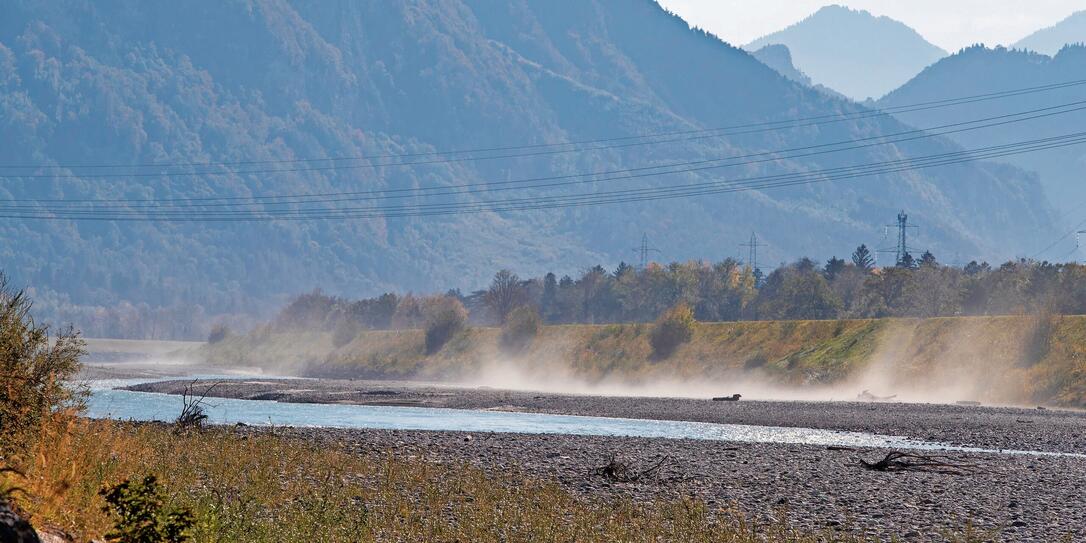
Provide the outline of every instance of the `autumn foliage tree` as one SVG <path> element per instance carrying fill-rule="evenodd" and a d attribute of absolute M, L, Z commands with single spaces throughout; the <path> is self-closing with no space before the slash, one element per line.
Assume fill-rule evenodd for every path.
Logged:
<path fill-rule="evenodd" d="M 578 276 L 552 274 L 526 280 L 505 269 L 495 275 L 488 288 L 461 295 L 457 290 L 447 295 L 463 302 L 472 323 L 505 324 L 517 308 L 528 306 L 538 312 L 547 324 L 649 323 L 680 302 L 689 305 L 697 322 L 713 322 L 757 319 L 778 320 L 1026 314 L 1045 311 L 1054 314 L 1086 314 L 1086 266 L 1075 263 L 1058 264 L 1028 260 L 1011 261 L 996 267 L 983 262 L 971 262 L 963 267 L 942 265 L 933 253 L 925 253 L 909 267 L 875 266 L 872 251 L 861 245 L 849 259 L 832 257 L 820 265 L 806 258 L 778 267 L 759 282 L 754 271 L 731 258 L 715 263 L 700 261 L 652 263 L 640 270 L 621 264 L 611 272 L 598 265 L 583 270 Z M 337 345 L 349 342 L 354 334 L 373 329 L 416 329 L 425 327 L 424 297 L 387 295 L 352 302 L 316 291 L 298 298 L 283 310 L 272 326 L 338 333 Z"/>

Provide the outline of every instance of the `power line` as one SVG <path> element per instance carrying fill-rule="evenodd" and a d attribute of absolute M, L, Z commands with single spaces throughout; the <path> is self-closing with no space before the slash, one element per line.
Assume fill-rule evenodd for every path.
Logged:
<path fill-rule="evenodd" d="M 1077 234 L 1079 229 L 1086 225 L 1086 218 L 1073 226 L 1071 230 L 1068 231 L 1051 243 L 1033 255 L 1031 259 L 1035 260 L 1071 236 Z M 1081 207 L 1086 206 L 1086 200 L 1075 207 L 1075 209 L 1080 209 Z"/>
<path fill-rule="evenodd" d="M 550 208 L 584 204 L 650 200 L 659 199 L 660 193 L 683 191 L 678 197 L 710 193 L 730 192 L 786 186 L 868 175 L 888 173 L 913 169 L 973 161 L 1078 144 L 1086 141 L 1086 132 L 1069 135 L 979 149 L 911 159 L 858 165 L 804 173 L 761 176 L 735 181 L 704 182 L 663 188 L 648 188 L 596 193 L 464 203 L 424 204 L 393 207 L 345 208 L 227 212 L 199 211 L 188 215 L 192 217 L 216 217 L 246 214 L 270 218 L 303 213 L 313 218 L 313 213 L 328 213 L 327 218 L 368 218 L 372 216 L 424 216 L 449 213 Z M 69 216 L 99 213 L 93 210 L 46 210 Z M 185 217 L 186 211 L 159 212 L 158 217 Z M 830 174 L 835 174 L 825 179 L 811 178 Z M 127 212 L 130 216 L 133 210 L 121 210 L 113 213 Z M 723 190 L 715 187 L 726 185 Z M 370 213 L 369 217 L 358 213 Z M 673 194 L 664 197 L 677 197 Z M 702 189 L 708 185 L 710 190 Z"/>
<path fill-rule="evenodd" d="M 183 172 L 160 172 L 87 174 L 12 174 L 0 176 L 6 178 L 60 179 L 173 177 L 215 175 L 236 175 L 302 172 L 418 165 L 528 157 L 621 148 L 772 131 L 803 127 L 969 104 L 978 102 L 1062 89 L 1086 84 L 1086 79 L 1061 83 L 890 107 L 885 109 L 805 117 L 795 119 L 700 129 L 549 144 L 537 144 L 417 153 L 316 158 L 205 162 L 186 162 L 130 164 L 0 165 L 4 169 L 70 169 L 165 168 L 252 165 L 374 160 L 389 158 L 413 158 L 429 156 L 524 150 L 530 152 L 495 155 L 474 156 L 375 164 L 338 165 L 304 168 Z M 637 142 L 631 140 L 672 136 L 674 139 Z M 576 147 L 572 149 L 554 149 L 554 147 L 572 147 Z M 595 145 L 585 149 L 576 146 Z M 541 152 L 534 149 L 550 149 Z"/>
<path fill-rule="evenodd" d="M 231 207 L 257 204 L 272 205 L 284 205 L 296 203 L 333 203 L 380 200 L 428 196 L 456 195 L 530 188 L 547 188 L 708 170 L 773 162 L 785 159 L 804 158 L 884 145 L 895 144 L 1000 126 L 1086 110 L 1086 100 L 1042 108 L 884 135 L 727 157 L 623 169 L 530 178 L 526 179 L 456 185 L 452 186 L 323 193 L 304 195 L 275 195 L 247 197 L 219 197 L 152 199 L 68 199 L 6 200 L 7 203 L 29 202 L 35 204 L 79 205 L 92 204 L 99 208 L 122 207 L 129 208 L 156 207 Z M 588 179 L 560 182 L 564 180 L 600 176 L 615 176 L 602 179 Z M 840 147 L 846 143 L 870 142 L 865 144 Z M 736 161 L 742 158 L 765 157 L 758 160 Z M 413 194 L 424 190 L 433 191 L 425 194 Z M 115 206 L 105 205 L 111 203 L 124 204 Z M 679 168 L 660 172 L 665 168 Z M 20 206 L 6 206 L 10 209 Z"/>
<path fill-rule="evenodd" d="M 192 221 L 237 221 L 383 218 L 459 214 L 492 211 L 510 211 L 559 208 L 624 202 L 647 201 L 809 184 L 970 162 L 1086 143 L 1086 131 L 1065 135 L 916 158 L 857 165 L 809 172 L 756 177 L 739 180 L 723 180 L 659 188 L 650 188 L 585 194 L 466 203 L 457 203 L 388 207 L 247 211 L 215 212 L 211 211 L 181 212 L 173 211 L 137 214 L 124 213 L 120 210 L 105 214 L 95 210 L 49 209 L 13 211 L 0 215 L 0 218 L 187 222 Z"/>

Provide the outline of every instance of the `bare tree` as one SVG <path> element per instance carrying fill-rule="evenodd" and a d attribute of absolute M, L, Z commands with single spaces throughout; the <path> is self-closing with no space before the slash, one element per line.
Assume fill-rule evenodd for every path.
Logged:
<path fill-rule="evenodd" d="M 524 304 L 527 298 L 525 286 L 518 276 L 510 271 L 503 269 L 496 273 L 488 290 L 485 295 L 485 304 L 498 319 L 499 323 L 504 323 L 511 312 L 518 307 Z"/>
<path fill-rule="evenodd" d="M 191 428 L 199 428 L 208 417 L 205 411 L 205 402 L 206 398 L 216 386 L 222 383 L 217 382 L 205 387 L 202 393 L 197 394 L 195 390 L 195 386 L 199 380 L 194 380 L 187 385 L 182 393 L 182 411 L 175 421 L 175 430 L 178 432 Z"/>

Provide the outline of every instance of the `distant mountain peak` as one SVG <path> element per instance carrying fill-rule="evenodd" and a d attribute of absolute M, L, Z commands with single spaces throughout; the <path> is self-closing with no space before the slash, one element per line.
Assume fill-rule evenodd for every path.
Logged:
<path fill-rule="evenodd" d="M 807 86 L 813 85 L 810 77 L 794 66 L 791 53 L 787 46 L 782 44 L 770 44 L 750 53 L 756 58 L 764 64 L 787 78 Z"/>
<path fill-rule="evenodd" d="M 855 9 L 839 4 L 829 4 L 819 9 L 808 18 L 819 16 L 834 15 L 851 15 L 869 17 L 879 19 L 894 20 L 887 17 L 872 15 L 869 11 L 861 9 Z"/>
<path fill-rule="evenodd" d="M 808 75 L 794 66 L 790 50 L 784 44 L 770 44 L 750 53 L 755 58 L 784 77 L 805 86 L 835 98 L 845 99 L 849 98 L 840 93 L 823 85 L 814 83 Z"/>
<path fill-rule="evenodd" d="M 1051 56 L 1056 54 L 1068 44 L 1081 44 L 1086 42 L 1086 9 L 1072 14 L 1054 25 L 1038 30 L 1014 44 L 1012 48 L 1029 50 Z"/>
<path fill-rule="evenodd" d="M 751 42 L 745 48 L 753 52 L 771 44 L 783 44 L 789 48 L 796 68 L 808 75 L 815 83 L 824 85 L 857 100 L 882 96 L 910 79 L 925 67 L 946 56 L 947 52 L 930 43 L 916 31 L 902 22 L 883 16 L 876 16 L 865 10 L 856 10 L 836 4 L 825 6 L 802 20 L 784 29 Z"/>

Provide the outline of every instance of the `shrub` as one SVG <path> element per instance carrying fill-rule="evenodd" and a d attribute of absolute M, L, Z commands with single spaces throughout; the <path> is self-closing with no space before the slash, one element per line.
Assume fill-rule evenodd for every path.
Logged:
<path fill-rule="evenodd" d="M 133 482 L 126 480 L 112 487 L 103 488 L 100 493 L 108 504 L 104 508 L 105 512 L 114 514 L 117 518 L 114 529 L 105 535 L 106 541 L 122 543 L 180 543 L 189 540 L 189 531 L 195 522 L 189 510 L 165 508 L 154 475 L 147 475 L 141 481 Z"/>
<path fill-rule="evenodd" d="M 14 451 L 31 443 L 49 417 L 82 408 L 86 390 L 73 387 L 70 382 L 80 369 L 80 358 L 85 352 L 84 343 L 77 333 L 70 328 L 62 331 L 50 339 L 48 327 L 37 325 L 29 314 L 31 303 L 22 291 L 14 291 L 9 288 L 6 278 L 0 273 L 0 454 Z"/>
<path fill-rule="evenodd" d="M 521 306 L 511 312 L 502 328 L 500 339 L 500 344 L 502 348 L 510 352 L 519 352 L 529 347 L 540 332 L 542 319 L 536 308 L 531 306 Z"/>
<path fill-rule="evenodd" d="M 208 335 L 207 342 L 210 344 L 215 344 L 221 342 L 230 336 L 230 329 L 224 324 L 221 323 L 213 325 Z"/>
<path fill-rule="evenodd" d="M 658 318 L 650 335 L 650 342 L 654 355 L 658 358 L 665 358 L 669 356 L 682 344 L 691 340 L 696 322 L 691 307 L 684 303 L 680 303 L 667 311 Z"/>
<path fill-rule="evenodd" d="M 453 337 L 467 327 L 468 314 L 461 302 L 457 299 L 445 296 L 437 296 L 425 299 L 422 310 L 424 315 L 425 333 L 425 345 L 427 354 L 432 354 L 438 351 Z"/>

